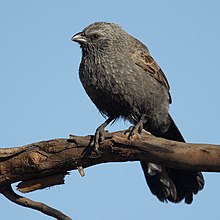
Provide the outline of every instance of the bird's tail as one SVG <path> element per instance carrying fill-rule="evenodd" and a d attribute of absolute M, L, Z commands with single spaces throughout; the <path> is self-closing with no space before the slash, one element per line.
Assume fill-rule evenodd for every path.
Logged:
<path fill-rule="evenodd" d="M 193 199 L 193 194 L 197 194 L 201 190 L 203 189 L 204 185 L 204 180 L 201 172 L 184 171 L 165 167 L 158 164 L 151 163 L 141 162 L 141 165 L 144 172 L 145 178 L 150 189 L 153 194 L 157 196 L 160 201 L 168 201 L 176 203 L 180 202 L 184 199 L 187 204 L 192 203 Z M 167 132 L 160 136 L 161 137 L 167 139 L 181 142 L 185 142 L 184 139 L 170 115 L 171 124 Z"/>

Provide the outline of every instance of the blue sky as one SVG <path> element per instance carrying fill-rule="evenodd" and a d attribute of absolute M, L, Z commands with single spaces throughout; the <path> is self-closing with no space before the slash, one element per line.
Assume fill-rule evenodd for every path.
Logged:
<path fill-rule="evenodd" d="M 81 57 L 80 47 L 69 39 L 72 35 L 94 21 L 108 21 L 118 23 L 129 33 L 139 39 L 148 46 L 152 54 L 164 71 L 170 83 L 173 102 L 170 108 L 171 113 L 187 141 L 197 143 L 220 143 L 219 129 L 220 131 L 219 114 L 220 110 L 219 91 L 220 76 L 219 72 L 220 30 L 220 2 L 216 0 L 208 1 L 203 0 L 167 1 L 160 0 L 154 1 L 139 0 L 130 2 L 113 0 L 106 2 L 100 0 L 88 1 L 66 1 L 49 0 L 30 1 L 26 0 L 16 1 L 9 0 L 0 2 L 0 25 L 1 29 L 0 40 L 0 98 L 1 102 L 0 115 L 0 147 L 7 147 L 18 146 L 33 142 L 61 137 L 67 137 L 71 133 L 77 135 L 93 134 L 97 126 L 104 120 L 83 90 L 78 77 L 78 68 Z M 124 219 L 152 219 L 157 220 L 162 219 L 217 219 L 220 178 L 216 173 L 205 173 L 206 184 L 205 189 L 196 196 L 192 205 L 178 204 L 163 204 L 150 194 L 145 182 L 139 163 L 115 163 L 99 165 L 86 169 L 86 176 L 82 179 L 75 170 L 66 179 L 66 184 L 26 195 L 33 199 L 44 202 L 62 211 L 73 218 L 82 220 L 87 219 L 97 220 Z M 52 219 L 38 212 L 20 207 L 0 196 L 1 213 L 2 219 Z M 129 123 L 121 121 L 110 127 L 110 131 L 127 128 Z"/>

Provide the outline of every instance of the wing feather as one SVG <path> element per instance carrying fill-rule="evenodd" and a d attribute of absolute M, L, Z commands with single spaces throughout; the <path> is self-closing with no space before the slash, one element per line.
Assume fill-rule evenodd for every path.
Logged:
<path fill-rule="evenodd" d="M 150 73 L 150 75 L 156 79 L 159 82 L 166 88 L 168 92 L 170 91 L 170 87 L 167 79 L 164 73 L 160 67 L 150 54 L 147 48 L 145 46 L 146 50 L 143 50 L 143 46 L 141 51 L 140 49 L 140 45 L 138 45 L 139 41 L 135 39 L 136 43 L 136 44 L 139 48 L 139 50 L 134 50 L 132 54 L 132 58 L 135 64 L 137 65 L 146 71 Z M 172 100 L 171 99 L 170 93 L 169 92 L 170 100 L 170 104 Z M 139 51 L 138 53 L 136 52 Z"/>

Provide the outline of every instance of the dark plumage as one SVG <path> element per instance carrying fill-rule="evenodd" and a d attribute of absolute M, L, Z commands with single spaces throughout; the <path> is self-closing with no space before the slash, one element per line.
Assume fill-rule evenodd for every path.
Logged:
<path fill-rule="evenodd" d="M 79 70 L 80 79 L 87 93 L 100 112 L 109 118 L 96 130 L 95 139 L 95 146 L 98 147 L 98 141 L 103 132 L 104 128 L 112 121 L 120 117 L 129 121 L 134 125 L 131 131 L 131 135 L 136 132 L 140 132 L 143 128 L 154 135 L 168 139 L 185 142 L 181 134 L 168 112 L 169 105 L 171 102 L 171 97 L 169 91 L 170 87 L 164 73 L 151 56 L 146 46 L 123 30 L 120 26 L 112 23 L 102 22 L 97 22 L 88 26 L 81 32 L 73 36 L 72 40 L 77 42 L 81 45 L 82 51 L 82 59 Z M 164 167 L 158 164 L 141 162 L 145 177 L 152 193 L 157 196 L 160 201 L 169 201 L 177 203 L 184 199 L 186 203 L 190 204 L 193 199 L 193 195 L 203 188 L 204 184 L 203 175 L 199 172 L 194 172 L 182 171 Z"/>

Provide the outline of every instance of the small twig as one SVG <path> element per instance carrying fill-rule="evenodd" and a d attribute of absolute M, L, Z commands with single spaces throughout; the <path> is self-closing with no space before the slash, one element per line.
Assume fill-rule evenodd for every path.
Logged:
<path fill-rule="evenodd" d="M 81 176 L 81 177 L 85 176 L 85 174 L 84 170 L 82 166 L 78 166 L 80 167 L 77 167 L 78 171 Z"/>
<path fill-rule="evenodd" d="M 71 220 L 71 218 L 65 215 L 61 212 L 60 211 L 50 207 L 44 203 L 36 202 L 25 197 L 23 197 L 15 193 L 12 188 L 11 185 L 8 185 L 6 189 L 2 192 L 3 195 L 11 201 L 19 205 L 33 209 L 37 210 L 49 216 L 51 216 L 57 219 L 58 220 Z"/>

